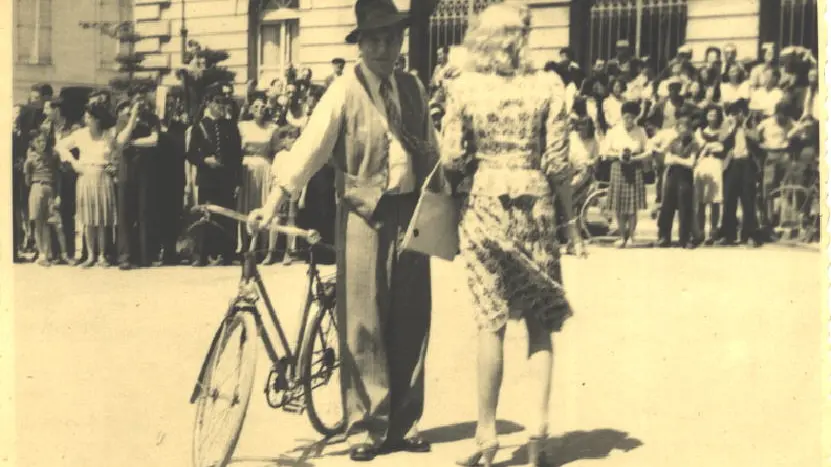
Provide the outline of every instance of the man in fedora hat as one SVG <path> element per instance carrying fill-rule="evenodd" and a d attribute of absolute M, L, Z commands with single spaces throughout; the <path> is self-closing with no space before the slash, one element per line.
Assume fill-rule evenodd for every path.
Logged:
<path fill-rule="evenodd" d="M 337 323 L 341 347 L 341 383 L 351 460 L 368 461 L 380 453 L 395 451 L 428 452 L 431 446 L 419 435 L 416 426 L 423 412 L 425 359 L 431 312 L 430 257 L 403 250 L 399 247 L 419 198 L 418 189 L 437 162 L 438 154 L 424 87 L 413 75 L 395 70 L 409 18 L 398 11 L 391 0 L 358 0 L 355 7 L 357 26 L 346 38 L 346 42 L 359 45 L 360 61 L 335 80 L 321 100 L 289 155 L 276 168 L 277 185 L 263 208 L 249 215 L 252 230 L 271 220 L 281 204 L 300 191 L 314 173 L 329 160 L 336 169 L 337 209 L 336 231 L 337 269 Z"/>

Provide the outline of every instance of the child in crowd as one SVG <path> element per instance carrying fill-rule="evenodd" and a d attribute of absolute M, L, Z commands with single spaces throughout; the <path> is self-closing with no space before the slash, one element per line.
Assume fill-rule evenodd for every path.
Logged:
<path fill-rule="evenodd" d="M 291 125 L 284 125 L 277 130 L 277 153 L 274 158 L 272 166 L 272 180 L 274 180 L 279 170 L 280 164 L 285 164 L 287 158 L 294 143 L 300 134 L 300 129 Z M 298 199 L 294 199 L 284 205 L 283 210 L 280 214 L 279 221 L 281 225 L 295 226 L 296 222 L 298 207 L 298 203 L 302 200 L 304 193 Z M 263 264 L 268 265 L 276 263 L 277 247 L 278 234 L 275 232 L 269 232 L 269 250 Z M 286 240 L 286 247 L 282 261 L 284 265 L 290 265 L 292 261 L 292 256 L 296 250 L 296 237 L 289 235 Z M 272 189 L 281 189 L 278 187 L 272 187 Z"/>
<path fill-rule="evenodd" d="M 679 112 L 676 116 L 676 127 L 674 132 L 662 132 L 659 140 L 653 141 L 653 150 L 664 153 L 664 163 L 666 167 L 663 198 L 659 214 L 658 224 L 659 230 L 659 247 L 667 247 L 671 246 L 671 232 L 676 210 L 679 216 L 679 245 L 683 248 L 692 248 L 696 245 L 692 241 L 694 224 L 693 217 L 693 170 L 700 147 L 693 135 L 692 116 L 687 112 Z"/>
<path fill-rule="evenodd" d="M 42 128 L 31 141 L 29 147 L 24 165 L 24 174 L 26 183 L 30 188 L 28 202 L 28 215 L 34 226 L 34 235 L 39 259 L 37 264 L 48 267 L 51 263 L 52 250 L 51 231 L 47 222 L 50 216 L 50 207 L 59 192 L 58 160 L 49 146 L 50 137 Z M 63 248 L 61 259 L 67 261 L 65 248 Z"/>

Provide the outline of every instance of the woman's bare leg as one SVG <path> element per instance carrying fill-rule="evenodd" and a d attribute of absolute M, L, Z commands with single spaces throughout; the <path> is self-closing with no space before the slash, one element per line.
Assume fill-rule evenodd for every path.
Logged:
<path fill-rule="evenodd" d="M 634 240 L 636 231 L 637 223 L 637 213 L 633 213 L 628 216 L 627 237 L 631 244 Z"/>
<path fill-rule="evenodd" d="M 109 265 L 106 256 L 107 230 L 110 227 L 105 226 L 96 226 L 97 240 L 97 249 L 98 261 L 99 265 L 104 266 Z"/>
<path fill-rule="evenodd" d="M 478 419 L 476 438 L 481 442 L 489 442 L 497 439 L 496 420 L 496 415 L 503 374 L 503 346 L 505 331 L 504 325 L 499 331 L 492 331 L 480 329 L 478 335 Z"/>
<path fill-rule="evenodd" d="M 628 239 L 628 226 L 627 222 L 628 216 L 622 213 L 617 213 L 616 216 L 619 237 L 620 237 L 616 244 L 619 247 L 623 247 Z"/>
<path fill-rule="evenodd" d="M 88 267 L 94 265 L 96 260 L 96 255 L 98 251 L 97 241 L 96 236 L 96 228 L 92 226 L 84 226 L 85 241 L 87 246 L 87 259 L 82 265 Z"/>
<path fill-rule="evenodd" d="M 549 408 L 552 375 L 553 371 L 553 346 L 551 334 L 536 317 L 526 315 L 525 319 L 528 335 L 528 360 L 533 381 L 526 391 L 528 406 L 533 417 L 529 426 L 531 436 L 545 437 L 548 432 Z"/>
<path fill-rule="evenodd" d="M 55 233 L 57 237 L 60 249 L 60 260 L 66 263 L 70 262 L 67 252 L 67 247 L 66 240 L 61 223 L 54 226 Z M 49 228 L 52 229 L 51 225 Z"/>

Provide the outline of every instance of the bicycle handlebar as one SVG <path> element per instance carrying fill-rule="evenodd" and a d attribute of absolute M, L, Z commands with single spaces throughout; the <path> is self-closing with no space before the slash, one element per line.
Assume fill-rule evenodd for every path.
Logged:
<path fill-rule="evenodd" d="M 310 229 L 308 230 L 290 226 L 279 225 L 273 220 L 270 226 L 263 228 L 275 232 L 302 238 L 311 245 L 319 244 L 322 239 L 320 234 L 316 230 Z M 213 214 L 228 218 L 239 222 L 246 223 L 248 219 L 248 216 L 239 212 L 213 204 L 203 204 L 192 207 L 192 212 L 200 212 L 206 217 Z"/>

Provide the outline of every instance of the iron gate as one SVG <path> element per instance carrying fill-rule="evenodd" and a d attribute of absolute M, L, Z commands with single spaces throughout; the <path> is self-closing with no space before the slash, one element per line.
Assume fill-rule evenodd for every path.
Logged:
<path fill-rule="evenodd" d="M 813 51 L 814 56 L 818 58 L 818 0 L 781 0 L 779 20 L 779 44 L 781 48 L 789 46 L 801 46 Z"/>
<path fill-rule="evenodd" d="M 628 40 L 636 57 L 648 56 L 650 66 L 657 71 L 661 71 L 673 57 L 685 39 L 687 20 L 687 0 L 594 0 L 590 12 L 589 52 L 584 66 L 589 67 L 598 59 L 607 60 L 615 56 L 616 42 L 621 39 Z"/>
<path fill-rule="evenodd" d="M 499 3 L 503 0 L 439 0 L 429 21 L 429 55 L 428 64 L 429 76 L 433 73 L 437 59 L 437 50 L 461 44 L 468 26 L 469 19 L 491 4 Z"/>

